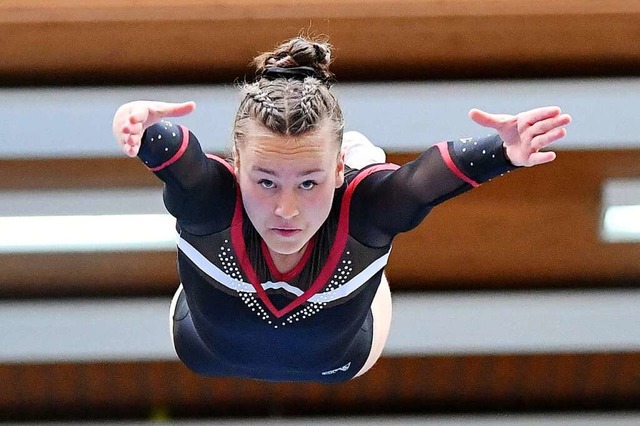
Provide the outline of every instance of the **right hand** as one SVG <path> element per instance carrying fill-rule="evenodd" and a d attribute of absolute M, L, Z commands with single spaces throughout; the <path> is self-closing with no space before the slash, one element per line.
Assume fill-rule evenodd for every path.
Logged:
<path fill-rule="evenodd" d="M 186 115 L 194 111 L 196 107 L 195 102 L 176 103 L 172 103 L 152 101 L 134 101 L 122 105 L 115 113 L 113 121 L 113 133 L 119 145 L 125 154 L 131 157 L 136 157 L 140 148 L 142 135 L 147 128 L 157 123 L 166 117 L 177 117 Z"/>

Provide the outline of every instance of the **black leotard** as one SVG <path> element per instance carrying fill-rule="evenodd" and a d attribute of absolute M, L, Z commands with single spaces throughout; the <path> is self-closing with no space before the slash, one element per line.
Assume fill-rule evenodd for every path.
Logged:
<path fill-rule="evenodd" d="M 173 337 L 176 350 L 182 361 L 195 372 L 206 375 L 249 377 L 261 380 L 339 382 L 351 379 L 365 363 L 371 347 L 372 333 L 371 304 L 381 279 L 395 236 L 418 225 L 435 205 L 515 168 L 505 157 L 501 140 L 497 136 L 443 142 L 428 149 L 415 160 L 401 167 L 391 164 L 375 164 L 360 170 L 346 169 L 344 185 L 336 190 L 330 215 L 313 238 L 299 264 L 290 272 L 282 274 L 277 271 L 264 243 L 244 212 L 240 192 L 231 165 L 220 158 L 204 154 L 195 136 L 185 128 L 163 121 L 145 131 L 139 157 L 164 183 L 164 201 L 169 212 L 177 218 L 179 274 L 184 291 L 178 292 L 173 320 Z"/>

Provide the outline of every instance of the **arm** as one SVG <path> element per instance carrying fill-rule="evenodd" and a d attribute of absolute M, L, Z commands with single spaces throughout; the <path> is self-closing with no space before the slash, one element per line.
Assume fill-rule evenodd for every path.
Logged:
<path fill-rule="evenodd" d="M 114 118 L 114 135 L 127 155 L 136 156 L 164 182 L 164 201 L 168 211 L 177 218 L 181 228 L 196 234 L 205 234 L 218 231 L 228 226 L 232 215 L 235 198 L 235 180 L 232 173 L 220 159 L 210 158 L 203 153 L 196 137 L 183 126 L 178 126 L 163 120 L 164 117 L 186 115 L 195 108 L 195 103 L 174 104 L 157 102 L 137 101 L 121 106 Z"/>
<path fill-rule="evenodd" d="M 481 125 L 497 130 L 498 135 L 477 139 L 469 138 L 441 143 L 428 149 L 415 160 L 392 172 L 377 172 L 366 178 L 355 191 L 351 212 L 351 234 L 363 243 L 373 246 L 388 245 L 396 234 L 415 228 L 433 207 L 453 197 L 520 166 L 531 166 L 551 161 L 555 158 L 555 153 L 539 151 L 564 136 L 566 132 L 564 128 L 571 120 L 569 116 L 561 113 L 559 108 L 547 107 L 524 112 L 515 116 L 489 114 L 479 110 L 471 110 L 470 117 Z"/>

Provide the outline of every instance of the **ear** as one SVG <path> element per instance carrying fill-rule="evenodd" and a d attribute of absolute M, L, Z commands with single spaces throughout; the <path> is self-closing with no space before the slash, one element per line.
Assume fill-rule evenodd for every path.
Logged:
<path fill-rule="evenodd" d="M 233 159 L 233 163 L 234 173 L 236 177 L 239 175 L 240 159 L 239 153 L 237 148 L 234 144 L 232 157 Z"/>
<path fill-rule="evenodd" d="M 345 152 L 344 150 L 340 150 L 337 161 L 336 170 L 336 188 L 337 188 L 341 187 L 344 183 L 345 179 L 344 177 L 345 161 L 344 163 Z"/>

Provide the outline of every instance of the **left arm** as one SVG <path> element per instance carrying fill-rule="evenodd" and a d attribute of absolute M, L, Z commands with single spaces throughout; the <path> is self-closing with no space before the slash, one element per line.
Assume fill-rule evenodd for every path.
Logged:
<path fill-rule="evenodd" d="M 351 234 L 363 244 L 379 247 L 388 244 L 398 233 L 410 230 L 417 226 L 434 206 L 483 183 L 496 176 L 521 166 L 531 166 L 552 161 L 556 153 L 539 151 L 566 134 L 564 126 L 572 120 L 557 107 L 547 107 L 524 112 L 515 116 L 490 114 L 479 110 L 470 110 L 470 117 L 479 124 L 495 129 L 498 134 L 492 137 L 474 139 L 470 138 L 440 143 L 424 152 L 420 157 L 392 172 L 384 171 L 373 173 L 360 184 L 355 192 L 351 210 Z"/>

